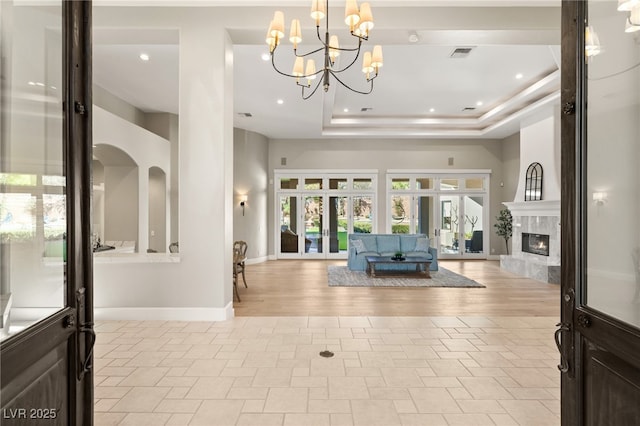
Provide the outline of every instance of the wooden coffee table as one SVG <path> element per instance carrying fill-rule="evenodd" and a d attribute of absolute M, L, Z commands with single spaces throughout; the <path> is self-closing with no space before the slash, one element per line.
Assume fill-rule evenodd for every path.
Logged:
<path fill-rule="evenodd" d="M 424 257 L 407 257 L 403 260 L 394 260 L 389 256 L 366 256 L 367 265 L 366 270 L 367 274 L 373 277 L 406 276 L 411 275 L 423 277 L 428 279 L 431 278 L 429 270 L 431 260 Z M 377 266 L 382 265 L 387 265 L 390 264 L 415 265 L 415 269 L 408 268 L 402 269 L 376 269 Z"/>

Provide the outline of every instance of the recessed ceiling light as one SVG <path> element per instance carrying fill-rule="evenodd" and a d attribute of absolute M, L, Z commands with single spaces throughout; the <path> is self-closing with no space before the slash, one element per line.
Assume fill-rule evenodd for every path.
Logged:
<path fill-rule="evenodd" d="M 433 112 L 431 113 L 435 112 L 435 108 L 430 108 L 429 112 Z"/>
<path fill-rule="evenodd" d="M 261 56 L 261 59 L 264 61 L 269 61 L 270 57 L 271 56 L 267 53 L 263 53 Z"/>
<path fill-rule="evenodd" d="M 481 101 L 479 101 L 475 104 L 478 106 L 482 106 L 483 104 L 483 102 Z"/>
<path fill-rule="evenodd" d="M 44 83 L 40 82 L 36 82 L 36 84 L 35 82 L 36 86 L 44 87 L 45 86 Z"/>
<path fill-rule="evenodd" d="M 31 81 L 30 82 L 29 80 L 28 85 L 35 86 L 36 84 L 35 82 Z"/>
<path fill-rule="evenodd" d="M 280 99 L 279 100 L 278 98 L 277 103 L 280 105 L 284 104 L 284 100 Z"/>
<path fill-rule="evenodd" d="M 521 73 L 517 73 L 519 74 L 516 74 L 515 78 L 517 79 L 521 79 L 523 78 L 523 74 Z"/>
<path fill-rule="evenodd" d="M 150 58 L 148 54 L 144 53 L 141 53 L 139 56 L 139 58 L 143 61 L 149 61 Z"/>
<path fill-rule="evenodd" d="M 343 112 L 348 113 L 349 111 L 349 109 L 348 108 L 344 108 L 343 111 Z"/>

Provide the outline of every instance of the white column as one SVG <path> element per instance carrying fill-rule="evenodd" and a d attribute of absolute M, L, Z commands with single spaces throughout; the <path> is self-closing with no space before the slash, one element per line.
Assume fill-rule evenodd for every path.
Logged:
<path fill-rule="evenodd" d="M 138 232 L 137 243 L 138 253 L 146 253 L 149 246 L 148 236 L 149 230 L 149 167 L 143 163 L 138 166 Z"/>

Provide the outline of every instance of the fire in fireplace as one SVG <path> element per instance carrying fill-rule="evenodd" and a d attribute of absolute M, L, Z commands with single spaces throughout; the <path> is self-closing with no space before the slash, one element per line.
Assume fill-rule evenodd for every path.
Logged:
<path fill-rule="evenodd" d="M 549 235 L 540 234 L 522 233 L 522 251 L 538 255 L 549 256 Z"/>

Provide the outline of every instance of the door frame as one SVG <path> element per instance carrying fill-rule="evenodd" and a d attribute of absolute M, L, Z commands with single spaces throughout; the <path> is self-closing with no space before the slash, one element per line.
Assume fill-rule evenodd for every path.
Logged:
<path fill-rule="evenodd" d="M 585 50 L 585 28 L 588 6 L 588 1 L 562 0 L 562 22 L 561 137 L 562 178 L 561 183 L 561 223 L 563 227 L 561 237 L 561 321 L 556 332 L 556 339 L 561 355 L 559 367 L 561 374 L 561 420 L 563 426 L 582 425 L 591 421 L 586 410 L 589 405 L 587 387 L 592 373 L 590 363 L 599 361 L 590 348 L 597 347 L 608 357 L 615 357 L 618 367 L 621 361 L 626 370 L 630 365 L 636 374 L 640 369 L 640 330 L 587 305 L 586 292 L 587 244 L 587 211 L 588 195 L 586 174 L 587 96 Z M 614 395 L 622 401 L 623 395 Z"/>
<path fill-rule="evenodd" d="M 51 390 L 46 388 L 52 381 L 34 381 L 56 366 L 66 372 L 56 377 L 67 384 L 66 395 L 58 398 L 66 403 L 66 407 L 35 406 L 30 408 L 43 410 L 35 415 L 51 414 L 53 408 L 68 418 L 49 417 L 53 424 L 93 425 L 93 358 L 92 353 L 95 337 L 93 326 L 93 270 L 90 238 L 91 232 L 92 114 L 92 80 L 91 76 L 92 54 L 91 36 L 92 16 L 92 1 L 61 1 L 62 12 L 63 68 L 63 153 L 66 182 L 67 230 L 65 305 L 61 310 L 3 341 L 0 347 L 2 387 L 2 408 L 20 409 L 19 404 L 26 390 L 36 395 L 29 400 L 45 404 L 49 402 L 44 398 L 53 396 Z M 11 424 L 12 420 L 4 418 L 3 423 Z M 24 421 L 16 417 L 17 425 Z"/>

